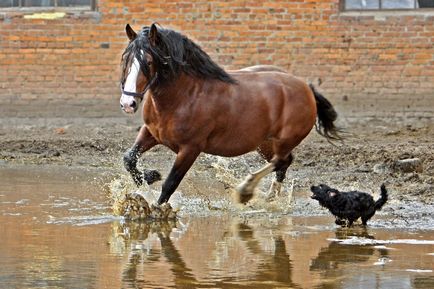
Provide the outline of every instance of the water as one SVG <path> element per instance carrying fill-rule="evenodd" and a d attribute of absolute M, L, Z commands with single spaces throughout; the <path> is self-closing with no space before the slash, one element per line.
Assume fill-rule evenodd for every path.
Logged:
<path fill-rule="evenodd" d="M 103 175 L 99 170 L 86 171 L 64 167 L 16 167 L 8 168 L 2 167 L 0 174 L 0 288 L 434 288 L 434 229 L 419 230 L 376 226 L 383 221 L 379 218 L 368 228 L 341 229 L 334 226 L 332 217 L 325 216 L 300 216 L 268 214 L 263 211 L 235 214 L 226 211 L 210 214 L 189 214 L 187 207 L 177 223 L 126 223 L 120 218 L 112 215 L 111 205 L 105 192 L 94 178 Z"/>

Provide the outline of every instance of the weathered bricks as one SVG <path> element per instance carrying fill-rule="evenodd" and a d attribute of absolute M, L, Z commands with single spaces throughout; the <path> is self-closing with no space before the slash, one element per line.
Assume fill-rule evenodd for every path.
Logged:
<path fill-rule="evenodd" d="M 136 30 L 155 21 L 166 27 L 177 29 L 195 40 L 219 63 L 230 70 L 256 64 L 276 64 L 296 75 L 314 82 L 321 78 L 323 92 L 331 98 L 340 99 L 345 95 L 351 96 L 350 101 L 357 98 L 359 102 L 380 98 L 384 101 L 414 97 L 413 105 L 420 105 L 426 110 L 434 111 L 434 16 L 432 12 L 411 14 L 398 12 L 382 14 L 368 13 L 353 14 L 339 12 L 339 0 L 286 0 L 263 1 L 244 0 L 224 1 L 146 1 L 138 0 L 120 1 L 98 1 L 98 12 L 67 12 L 64 18 L 51 20 L 43 19 L 24 19 L 25 15 L 33 12 L 11 11 L 0 11 L 0 101 L 14 99 L 75 99 L 95 97 L 111 99 L 118 97 L 118 80 L 120 56 L 127 42 L 124 32 L 125 23 L 130 23 Z"/>

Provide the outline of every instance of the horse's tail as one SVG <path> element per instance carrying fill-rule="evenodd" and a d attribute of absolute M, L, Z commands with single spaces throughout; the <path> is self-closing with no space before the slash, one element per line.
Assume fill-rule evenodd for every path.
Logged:
<path fill-rule="evenodd" d="M 342 138 L 339 134 L 340 130 L 335 126 L 334 122 L 337 118 L 337 113 L 331 103 L 321 94 L 316 90 L 312 84 L 309 85 L 314 95 L 316 102 L 317 110 L 317 114 L 318 120 L 315 126 L 318 133 L 328 139 L 335 140 L 342 140 Z"/>
<path fill-rule="evenodd" d="M 384 184 L 382 184 L 380 190 L 381 188 L 381 197 L 376 201 L 374 207 L 375 205 L 375 210 L 380 210 L 385 203 L 387 202 L 388 198 L 388 194 Z"/>

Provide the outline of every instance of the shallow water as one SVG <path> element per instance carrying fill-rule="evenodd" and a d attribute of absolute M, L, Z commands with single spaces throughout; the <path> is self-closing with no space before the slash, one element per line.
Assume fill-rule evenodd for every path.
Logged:
<path fill-rule="evenodd" d="M 434 288 L 434 230 L 396 227 L 386 218 L 389 228 L 380 225 L 383 219 L 378 217 L 369 228 L 340 229 L 335 226 L 330 216 L 295 216 L 286 214 L 266 214 L 266 209 L 234 214 L 226 211 L 208 214 L 189 214 L 186 207 L 178 223 L 127 223 L 111 214 L 111 205 L 104 191 L 93 178 L 102 175 L 98 170 L 89 171 L 53 166 L 45 168 L 35 167 L 0 168 L 0 288 Z"/>

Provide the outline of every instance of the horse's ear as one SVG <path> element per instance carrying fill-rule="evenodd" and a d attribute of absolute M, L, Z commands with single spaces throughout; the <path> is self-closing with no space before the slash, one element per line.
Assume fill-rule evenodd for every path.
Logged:
<path fill-rule="evenodd" d="M 149 36 L 148 37 L 151 44 L 155 46 L 158 40 L 159 36 L 159 34 L 157 26 L 155 23 L 153 23 L 150 28 Z"/>
<path fill-rule="evenodd" d="M 133 30 L 129 24 L 127 24 L 125 28 L 126 33 L 130 41 L 132 41 L 137 37 L 137 33 Z"/>

